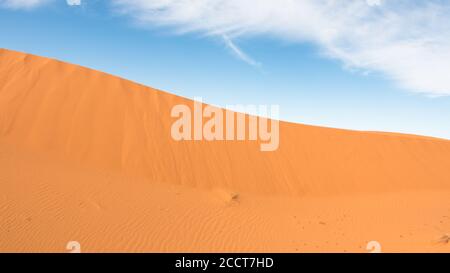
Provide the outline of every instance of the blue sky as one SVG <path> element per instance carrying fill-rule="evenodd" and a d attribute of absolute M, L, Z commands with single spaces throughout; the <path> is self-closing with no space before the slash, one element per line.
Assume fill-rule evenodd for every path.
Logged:
<path fill-rule="evenodd" d="M 440 22 L 440 10 L 449 6 L 447 1 L 434 1 L 433 7 L 415 6 L 414 1 L 408 1 L 416 13 L 402 14 L 397 7 L 379 1 L 358 3 L 356 9 L 366 17 L 352 20 L 334 18 L 333 34 L 329 34 L 327 22 L 313 17 L 301 20 L 283 7 L 273 6 L 276 1 L 262 0 L 267 8 L 250 9 L 235 2 L 228 10 L 206 8 L 211 0 L 204 0 L 205 6 L 194 6 L 186 14 L 188 0 L 183 0 L 175 4 L 170 1 L 121 0 L 105 1 L 86 0 L 78 5 L 69 6 L 64 0 L 0 0 L 0 47 L 51 57 L 103 71 L 189 98 L 200 97 L 206 102 L 222 106 L 229 104 L 279 104 L 281 120 L 348 129 L 402 132 L 440 137 L 450 139 L 450 86 L 446 74 L 450 65 L 447 42 L 440 26 L 448 26 L 444 18 Z M 308 0 L 298 1 L 317 16 L 328 11 Z M 363 32 L 347 30 L 359 21 L 368 22 Z M 412 25 L 407 21 L 410 16 L 413 21 L 435 18 L 436 23 Z M 381 20 L 371 18 L 379 15 L 386 19 L 388 12 L 403 16 Z M 390 31 L 388 36 L 384 36 L 386 25 Z M 290 11 L 297 11 L 295 4 Z"/>

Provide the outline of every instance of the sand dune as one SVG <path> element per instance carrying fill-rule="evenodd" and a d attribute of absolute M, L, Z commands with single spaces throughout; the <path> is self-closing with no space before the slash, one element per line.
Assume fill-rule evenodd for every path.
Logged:
<path fill-rule="evenodd" d="M 68 252 L 65 248 L 68 241 L 79 241 L 83 251 L 189 251 L 344 252 L 367 252 L 366 243 L 375 240 L 381 243 L 383 251 L 417 251 L 450 252 L 450 245 L 438 240 L 450 232 L 450 141 L 426 137 L 388 133 L 341 130 L 280 122 L 280 148 L 273 152 L 261 152 L 256 141 L 174 141 L 169 133 L 174 119 L 169 115 L 173 106 L 179 104 L 193 105 L 193 101 L 100 72 L 50 59 L 8 50 L 0 50 L 0 252 L 13 251 Z"/>

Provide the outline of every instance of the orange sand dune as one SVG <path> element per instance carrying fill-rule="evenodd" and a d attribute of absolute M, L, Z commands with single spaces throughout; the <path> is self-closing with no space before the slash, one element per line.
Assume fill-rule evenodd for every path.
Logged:
<path fill-rule="evenodd" d="M 169 131 L 174 120 L 169 113 L 175 104 L 193 105 L 192 101 L 93 70 L 49 59 L 7 50 L 0 50 L 0 252 L 67 252 L 66 245 L 69 241 L 78 241 L 83 252 L 147 251 L 208 252 L 239 251 L 254 252 L 367 252 L 366 246 L 369 241 L 379 241 L 383 251 L 396 252 L 450 252 L 450 245 L 446 239 L 450 232 L 450 141 L 425 137 L 386 133 L 349 131 L 280 122 L 280 148 L 273 152 L 261 152 L 257 141 L 174 141 Z"/>

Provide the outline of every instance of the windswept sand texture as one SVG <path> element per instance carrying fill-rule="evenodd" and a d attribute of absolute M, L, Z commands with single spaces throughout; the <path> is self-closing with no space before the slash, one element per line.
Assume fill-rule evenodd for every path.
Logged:
<path fill-rule="evenodd" d="M 450 141 L 425 137 L 386 133 L 361 132 L 317 127 L 280 122 L 280 148 L 274 152 L 260 152 L 258 141 L 217 142 L 175 142 L 170 135 L 170 128 L 175 119 L 170 116 L 172 106 L 180 103 L 193 105 L 189 100 L 93 70 L 49 59 L 7 50 L 0 50 L 0 252 L 67 252 L 66 245 L 69 241 L 79 241 L 83 252 L 142 252 L 235 252 L 366 252 L 366 242 L 377 240 L 385 252 L 416 251 L 450 252 L 450 244 L 446 239 L 450 233 Z"/>

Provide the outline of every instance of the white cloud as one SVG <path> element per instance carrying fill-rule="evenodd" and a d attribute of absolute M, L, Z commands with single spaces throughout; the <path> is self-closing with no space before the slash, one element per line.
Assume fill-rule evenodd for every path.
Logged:
<path fill-rule="evenodd" d="M 235 43 L 225 34 L 221 36 L 224 41 L 226 46 L 234 53 L 236 57 L 248 64 L 255 67 L 261 67 L 261 64 L 258 62 L 254 60 L 244 52 L 237 46 L 236 47 Z"/>
<path fill-rule="evenodd" d="M 0 0 L 0 6 L 3 7 L 15 9 L 28 9 L 36 7 L 49 1 L 47 0 Z"/>
<path fill-rule="evenodd" d="M 370 71 L 381 72 L 403 87 L 416 92 L 423 92 L 433 95 L 450 95 L 450 10 L 450 2 L 446 0 L 413 1 L 409 0 L 112 0 L 115 7 L 121 12 L 132 16 L 145 25 L 171 27 L 180 32 L 196 32 L 223 38 L 229 47 L 242 59 L 250 63 L 255 62 L 233 44 L 232 40 L 239 36 L 268 35 L 295 42 L 314 42 L 326 56 L 340 60 L 347 67 Z"/>
<path fill-rule="evenodd" d="M 0 7 L 4 7 L 14 9 L 29 9 L 34 8 L 49 2 L 54 1 L 52 0 L 0 0 Z M 77 6 L 81 5 L 82 0 L 66 0 L 66 3 L 71 6 Z"/>
<path fill-rule="evenodd" d="M 81 5 L 81 0 L 66 0 L 67 4 L 70 6 L 77 6 Z"/>
<path fill-rule="evenodd" d="M 377 6 L 381 5 L 381 0 L 366 0 L 366 3 L 370 6 Z"/>

